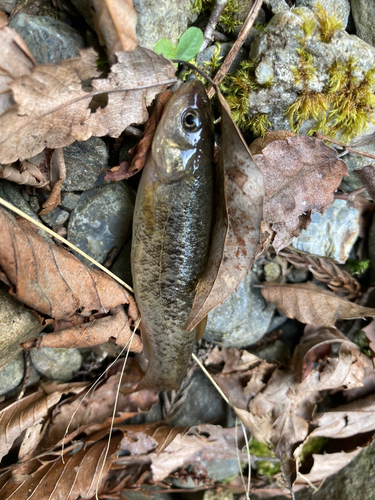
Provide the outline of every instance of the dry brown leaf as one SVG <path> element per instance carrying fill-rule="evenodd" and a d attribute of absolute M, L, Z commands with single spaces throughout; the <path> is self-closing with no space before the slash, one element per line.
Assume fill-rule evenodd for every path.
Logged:
<path fill-rule="evenodd" d="M 50 162 L 49 181 L 49 188 L 52 189 L 49 197 L 43 204 L 43 209 L 38 215 L 46 215 L 52 211 L 56 207 L 61 204 L 61 192 L 62 184 L 66 177 L 66 169 L 64 157 L 62 148 L 56 148 L 52 154 Z"/>
<path fill-rule="evenodd" d="M 270 130 L 272 131 L 267 131 L 264 137 L 258 137 L 250 144 L 249 148 L 252 155 L 254 156 L 258 154 L 261 154 L 264 148 L 273 142 L 277 140 L 284 140 L 290 137 L 296 137 L 298 134 L 285 130 Z"/>
<path fill-rule="evenodd" d="M 374 366 L 375 366 L 375 320 L 372 320 L 366 327 L 362 329 L 366 336 L 369 342 L 369 347 L 372 353 Z"/>
<path fill-rule="evenodd" d="M 101 44 L 106 46 L 108 58 L 111 63 L 116 61 L 115 53 L 122 51 L 130 51 L 135 49 L 137 45 L 136 33 L 137 13 L 133 6 L 132 0 L 91 0 L 91 9 L 93 13 L 96 31 L 98 35 Z"/>
<path fill-rule="evenodd" d="M 273 142 L 264 148 L 261 155 L 256 155 L 254 159 L 263 175 L 266 196 L 264 206 L 264 218 L 276 233 L 273 243 L 274 248 L 277 252 L 290 244 L 293 239 L 301 234 L 302 229 L 306 229 L 311 221 L 311 213 L 316 212 L 324 213 L 333 201 L 333 193 L 338 187 L 343 176 L 347 174 L 347 167 L 344 161 L 338 159 L 336 150 L 326 145 L 320 140 L 304 136 L 296 136 Z"/>
<path fill-rule="evenodd" d="M 46 241 L 22 221 L 17 222 L 4 210 L 0 208 L 0 236 L 2 243 L 2 251 L 0 255 L 0 268 L 12 287 L 11 292 L 22 302 L 40 313 L 56 320 L 79 318 L 84 319 L 95 313 L 100 317 L 88 324 L 84 323 L 71 328 L 66 334 L 60 333 L 46 334 L 40 342 L 43 345 L 54 345 L 60 347 L 87 346 L 91 340 L 96 344 L 105 342 L 110 339 L 124 346 L 129 340 L 132 334 L 128 323 L 129 321 L 121 306 L 127 303 L 129 317 L 135 322 L 138 314 L 133 298 L 118 284 L 106 274 L 83 264 L 75 257 L 64 249 Z M 141 346 L 139 338 L 135 336 L 130 347 L 140 352 Z M 35 340 L 25 343 L 28 349 L 35 345 Z M 112 316 L 102 317 L 112 309 Z"/>
<path fill-rule="evenodd" d="M 61 457 L 46 460 L 34 473 L 28 475 L 21 483 L 10 481 L 4 485 L 0 491 L 0 495 L 3 500 L 11 500 L 16 496 L 17 500 L 26 500 L 36 493 L 38 498 L 45 500 L 76 500 L 80 498 L 90 499 L 101 486 L 112 463 L 117 455 L 122 435 L 118 434 L 113 436 L 109 445 L 108 453 L 106 457 L 107 441 L 103 439 L 93 443 L 88 442 L 84 447 L 71 456 L 66 456 L 64 462 Z M 105 458 L 104 466 L 102 472 L 102 465 Z"/>
<path fill-rule="evenodd" d="M 22 432 L 38 423 L 48 415 L 50 409 L 57 404 L 63 395 L 72 392 L 80 392 L 86 387 L 86 383 L 81 383 L 74 386 L 71 384 L 63 384 L 56 387 L 56 384 L 50 386 L 57 389 L 49 392 L 49 386 L 39 387 L 39 391 L 9 405 L 0 411 L 0 460 L 7 454 L 16 438 L 20 436 Z"/>
<path fill-rule="evenodd" d="M 242 455 L 235 442 L 235 428 L 229 429 L 224 429 L 217 425 L 204 424 L 192 427 L 185 433 L 177 433 L 166 448 L 161 453 L 151 453 L 152 463 L 151 468 L 154 481 L 160 481 L 164 479 L 176 469 L 189 465 L 196 465 L 205 460 L 215 460 L 227 458 L 236 459 Z"/>
<path fill-rule="evenodd" d="M 348 404 L 339 406 L 332 410 L 316 414 L 313 423 L 315 428 L 310 437 L 318 436 L 338 439 L 341 438 L 347 438 L 362 433 L 370 432 L 375 430 L 375 395 L 373 394 L 365 398 L 356 400 Z"/>
<path fill-rule="evenodd" d="M 4 25 L 0 30 L 1 63 L 0 72 L 0 115 L 14 103 L 12 95 L 9 89 L 9 84 L 13 82 L 16 78 L 29 74 L 36 63 L 33 57 L 21 37 L 12 29 Z"/>
<path fill-rule="evenodd" d="M 75 348 L 92 347 L 110 341 L 121 347 L 125 347 L 128 343 L 132 335 L 127 316 L 122 305 L 119 305 L 109 311 L 108 315 L 92 321 L 59 331 L 55 331 L 51 334 L 47 334 L 41 337 L 30 339 L 20 344 L 25 350 L 29 350 L 33 348 L 51 347 L 56 348 Z M 129 347 L 130 351 L 135 352 L 142 352 L 142 343 L 139 336 L 135 335 Z"/>
<path fill-rule="evenodd" d="M 152 143 L 156 127 L 162 115 L 165 106 L 172 95 L 171 91 L 166 91 L 156 97 L 152 112 L 149 119 L 146 123 L 145 128 L 144 135 L 138 144 L 136 153 L 129 166 L 126 178 L 133 176 L 143 168 L 148 154 L 151 148 Z"/>
<path fill-rule="evenodd" d="M 112 66 L 110 75 L 105 79 L 95 79 L 98 75 L 96 64 L 97 55 L 91 48 L 81 52 L 81 57 L 62 61 L 57 65 L 41 65 L 34 68 L 30 74 L 17 79 L 10 85 L 16 105 L 10 108 L 0 116 L 0 162 L 9 163 L 36 155 L 46 147 L 53 149 L 63 147 L 77 140 L 82 141 L 94 136 L 105 136 L 118 137 L 127 126 L 133 123 L 144 123 L 148 116 L 147 109 L 157 93 L 164 91 L 167 86 L 175 81 L 175 68 L 171 62 L 153 52 L 137 46 L 133 51 L 117 53 L 118 62 Z M 95 109 L 90 109 L 91 104 L 95 107 L 93 98 L 106 97 L 108 101 Z M 90 88 L 82 87 L 83 81 L 93 78 Z"/>
<path fill-rule="evenodd" d="M 31 163 L 25 160 L 19 164 L 15 164 L 0 166 L 0 178 L 6 179 L 21 185 L 27 185 L 37 187 L 44 187 L 47 183 L 43 175 L 37 167 Z"/>
<path fill-rule="evenodd" d="M 375 201 L 375 168 L 373 164 L 365 166 L 360 169 L 354 170 L 354 172 L 363 184 L 373 201 Z"/>
<path fill-rule="evenodd" d="M 302 323 L 311 324 L 328 327 L 334 327 L 335 323 L 338 319 L 346 319 L 363 318 L 369 316 L 375 316 L 375 309 L 365 307 L 338 297 L 332 292 L 325 290 L 310 282 L 305 283 L 291 284 L 267 283 L 263 283 L 261 287 L 261 292 L 263 297 L 274 304 L 283 314 L 292 319 L 296 319 Z"/>
<path fill-rule="evenodd" d="M 221 171 L 217 177 L 217 194 L 224 198 L 217 203 L 210 254 L 208 258 L 208 263 L 198 286 L 192 309 L 186 322 L 184 328 L 190 331 L 213 309 L 222 302 L 237 288 L 253 261 L 259 240 L 260 228 L 263 212 L 263 202 L 264 190 L 262 177 L 240 132 L 232 119 L 229 107 L 218 88 L 216 88 L 221 113 L 222 143 L 219 160 Z"/>

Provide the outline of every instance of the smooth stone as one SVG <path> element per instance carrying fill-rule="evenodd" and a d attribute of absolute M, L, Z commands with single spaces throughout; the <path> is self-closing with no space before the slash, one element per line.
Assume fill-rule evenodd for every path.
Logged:
<path fill-rule="evenodd" d="M 373 46 L 375 46 L 375 32 L 374 28 L 375 20 L 375 3 L 370 0 L 351 0 L 351 10 L 353 17 L 357 36 Z"/>
<path fill-rule="evenodd" d="M 291 130 L 289 119 L 286 113 L 290 105 L 294 103 L 297 97 L 301 92 L 301 84 L 297 84 L 296 79 L 295 69 L 300 67 L 300 53 L 301 45 L 300 41 L 303 36 L 301 25 L 304 19 L 313 21 L 317 27 L 306 40 L 306 49 L 311 56 L 315 71 L 308 83 L 308 91 L 315 92 L 322 92 L 326 87 L 330 77 L 330 70 L 336 61 L 344 62 L 351 59 L 361 62 L 358 66 L 358 80 L 363 79 L 365 73 L 375 67 L 375 49 L 371 46 L 356 36 L 350 35 L 343 29 L 338 29 L 334 34 L 330 42 L 326 43 L 320 39 L 319 22 L 313 12 L 305 7 L 300 7 L 295 11 L 288 9 L 275 15 L 268 24 L 265 30 L 261 30 L 251 45 L 250 54 L 250 59 L 259 66 L 264 64 L 273 70 L 273 78 L 272 83 L 269 87 L 251 91 L 248 96 L 249 100 L 248 113 L 250 118 L 260 113 L 267 114 L 274 130 Z M 315 124 L 314 120 L 303 122 L 300 133 L 307 134 Z"/>
<path fill-rule="evenodd" d="M 248 35 L 243 44 L 243 47 L 248 50 L 250 50 L 250 47 L 252 43 L 261 32 L 261 30 L 260 30 L 255 27 L 252 27 Z M 242 28 L 242 24 L 234 28 L 234 35 L 237 40 L 239 33 Z"/>
<path fill-rule="evenodd" d="M 181 390 L 186 392 L 186 396 L 184 393 L 184 402 L 181 408 L 174 417 L 170 419 L 171 426 L 191 426 L 210 422 L 220 423 L 227 418 L 227 405 L 221 396 L 211 382 L 199 368 L 193 372 L 192 377 L 184 381 Z"/>
<path fill-rule="evenodd" d="M 15 16 L 9 24 L 23 39 L 38 64 L 45 64 L 49 63 L 56 64 L 62 60 L 72 58 L 79 55 L 79 49 L 85 46 L 84 41 L 77 31 L 63 22 L 46 16 L 32 16 L 22 13 Z"/>
<path fill-rule="evenodd" d="M 290 8 L 286 1 L 284 0 L 264 0 L 264 4 L 272 13 L 273 14 L 277 14 L 281 12 L 288 11 Z"/>
<path fill-rule="evenodd" d="M 4 395 L 14 389 L 20 385 L 23 379 L 25 366 L 23 353 L 21 352 L 15 356 L 13 360 L 0 370 L 0 396 Z"/>
<path fill-rule="evenodd" d="M 22 303 L 9 294 L 5 286 L 0 285 L 0 369 L 2 369 L 16 357 L 22 350 L 19 344 L 32 338 L 37 337 L 43 328 L 39 323 L 37 319 L 32 312 L 25 309 Z"/>
<path fill-rule="evenodd" d="M 52 227 L 64 225 L 63 224 L 68 220 L 70 213 L 62 209 L 59 207 L 55 207 L 51 212 L 46 215 L 42 215 L 41 218 L 44 223 L 48 226 L 52 228 Z"/>
<path fill-rule="evenodd" d="M 133 5 L 138 14 L 136 33 L 138 42 L 140 46 L 153 50 L 155 44 L 158 41 L 165 38 L 169 40 L 175 45 L 177 45 L 179 38 L 196 19 L 197 15 L 193 13 L 193 7 L 190 0 L 134 0 Z"/>
<path fill-rule="evenodd" d="M 206 72 L 210 73 L 210 69 L 208 65 L 217 50 L 217 45 L 211 45 L 198 54 L 196 59 L 197 63 L 197 66 L 202 68 Z M 248 58 L 248 54 L 245 49 L 241 48 L 228 71 L 232 72 L 236 71 L 239 67 L 241 62 Z M 231 49 L 234 43 L 227 42 L 220 44 L 219 56 L 222 62 Z"/>
<path fill-rule="evenodd" d="M 66 382 L 71 381 L 82 365 L 82 357 L 78 349 L 74 348 L 71 349 L 43 347 L 40 349 L 35 348 L 30 350 L 31 361 L 36 369 L 44 376 L 49 379 Z"/>
<path fill-rule="evenodd" d="M 123 490 L 124 495 L 124 499 L 133 500 L 171 500 L 176 497 L 171 494 L 159 492 L 154 493 L 157 488 L 158 490 L 158 486 L 142 485 L 142 489 L 148 493 L 143 493 L 142 491 L 132 490 Z M 146 491 L 150 489 L 153 493 Z"/>
<path fill-rule="evenodd" d="M 226 347 L 244 348 L 256 342 L 266 333 L 271 322 L 275 307 L 270 303 L 266 303 L 262 296 L 259 288 L 255 288 L 251 285 L 260 284 L 255 274 L 250 270 L 236 290 L 225 300 L 223 304 L 217 306 L 213 311 L 209 313 L 205 332 L 203 338 L 210 342 L 218 343 Z"/>
<path fill-rule="evenodd" d="M 75 208 L 78 203 L 80 199 L 80 194 L 79 194 L 72 192 L 64 192 L 66 193 L 62 193 L 61 200 L 61 206 L 65 209 L 71 211 Z"/>
<path fill-rule="evenodd" d="M 320 0 L 296 0 L 296 7 L 304 6 L 314 11 L 319 2 L 324 8 L 329 16 L 334 16 L 339 19 L 343 22 L 343 28 L 346 28 L 350 12 L 350 4 L 349 0 L 324 0 L 323 2 Z"/>
<path fill-rule="evenodd" d="M 9 14 L 17 3 L 17 0 L 0 0 L 0 10 L 1 10 Z"/>
<path fill-rule="evenodd" d="M 93 188 L 96 184 L 104 169 L 107 167 L 109 155 L 105 142 L 101 138 L 92 137 L 86 141 L 79 143 L 77 141 L 68 146 L 63 148 L 63 152 L 66 169 L 66 178 L 62 185 L 62 191 L 84 191 Z"/>
<path fill-rule="evenodd" d="M 315 256 L 332 259 L 338 263 L 345 263 L 358 236 L 360 227 L 360 215 L 359 211 L 344 200 L 336 199 L 323 215 L 317 212 L 312 214 L 311 218 L 311 222 L 307 229 L 302 231 L 301 235 L 293 240 L 292 245 L 295 249 L 309 254 Z"/>
<path fill-rule="evenodd" d="M 135 201 L 135 193 L 128 185 L 123 182 L 104 185 L 85 192 L 81 195 L 81 199 L 71 214 L 68 226 L 67 239 L 98 262 L 103 263 L 111 250 L 115 248 L 120 249 L 130 233 Z"/>
<path fill-rule="evenodd" d="M 132 287 L 133 285 L 132 275 L 131 268 L 131 239 L 128 239 L 125 244 L 122 248 L 110 270 L 118 277 L 127 284 Z"/>
<path fill-rule="evenodd" d="M 4 179 L 0 179 L 0 196 L 13 205 L 24 212 L 36 221 L 41 222 L 39 218 L 22 195 L 17 187 L 15 183 L 8 181 Z M 7 211 L 14 217 L 16 216 L 12 210 Z"/>

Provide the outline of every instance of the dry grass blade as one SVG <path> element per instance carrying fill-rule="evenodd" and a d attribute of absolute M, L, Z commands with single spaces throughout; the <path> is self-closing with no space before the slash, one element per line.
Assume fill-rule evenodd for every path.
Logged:
<path fill-rule="evenodd" d="M 361 295 L 361 285 L 351 274 L 346 271 L 342 270 L 332 262 L 319 257 L 315 257 L 297 252 L 289 248 L 286 248 L 279 252 L 279 255 L 283 257 L 294 266 L 299 269 L 304 269 L 310 271 L 317 280 L 327 283 L 330 289 L 337 293 L 344 293 L 347 299 L 359 298 Z"/>

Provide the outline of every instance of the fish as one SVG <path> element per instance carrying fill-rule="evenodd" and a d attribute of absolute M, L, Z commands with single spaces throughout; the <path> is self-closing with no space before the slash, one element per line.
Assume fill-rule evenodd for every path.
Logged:
<path fill-rule="evenodd" d="M 213 169 L 214 141 L 213 121 L 210 103 L 203 85 L 198 79 L 181 85 L 168 102 L 156 129 L 150 152 L 143 170 L 137 193 L 133 221 L 133 232 L 131 256 L 133 285 L 136 300 L 141 316 L 140 330 L 148 365 L 144 376 L 137 388 L 165 391 L 178 389 L 186 373 L 196 339 L 200 335 L 199 326 L 192 331 L 186 331 L 183 327 L 193 304 L 197 286 L 205 267 L 209 250 L 213 207 L 214 174 Z"/>

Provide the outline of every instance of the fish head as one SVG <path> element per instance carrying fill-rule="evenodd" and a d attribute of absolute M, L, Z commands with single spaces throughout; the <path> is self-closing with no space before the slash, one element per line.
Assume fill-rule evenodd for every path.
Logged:
<path fill-rule="evenodd" d="M 210 104 L 203 84 L 198 79 L 184 84 L 176 91 L 168 102 L 156 130 L 152 146 L 152 155 L 156 165 L 159 176 L 165 181 L 175 181 L 187 176 L 193 176 L 203 161 L 212 161 L 213 151 L 213 122 Z"/>

